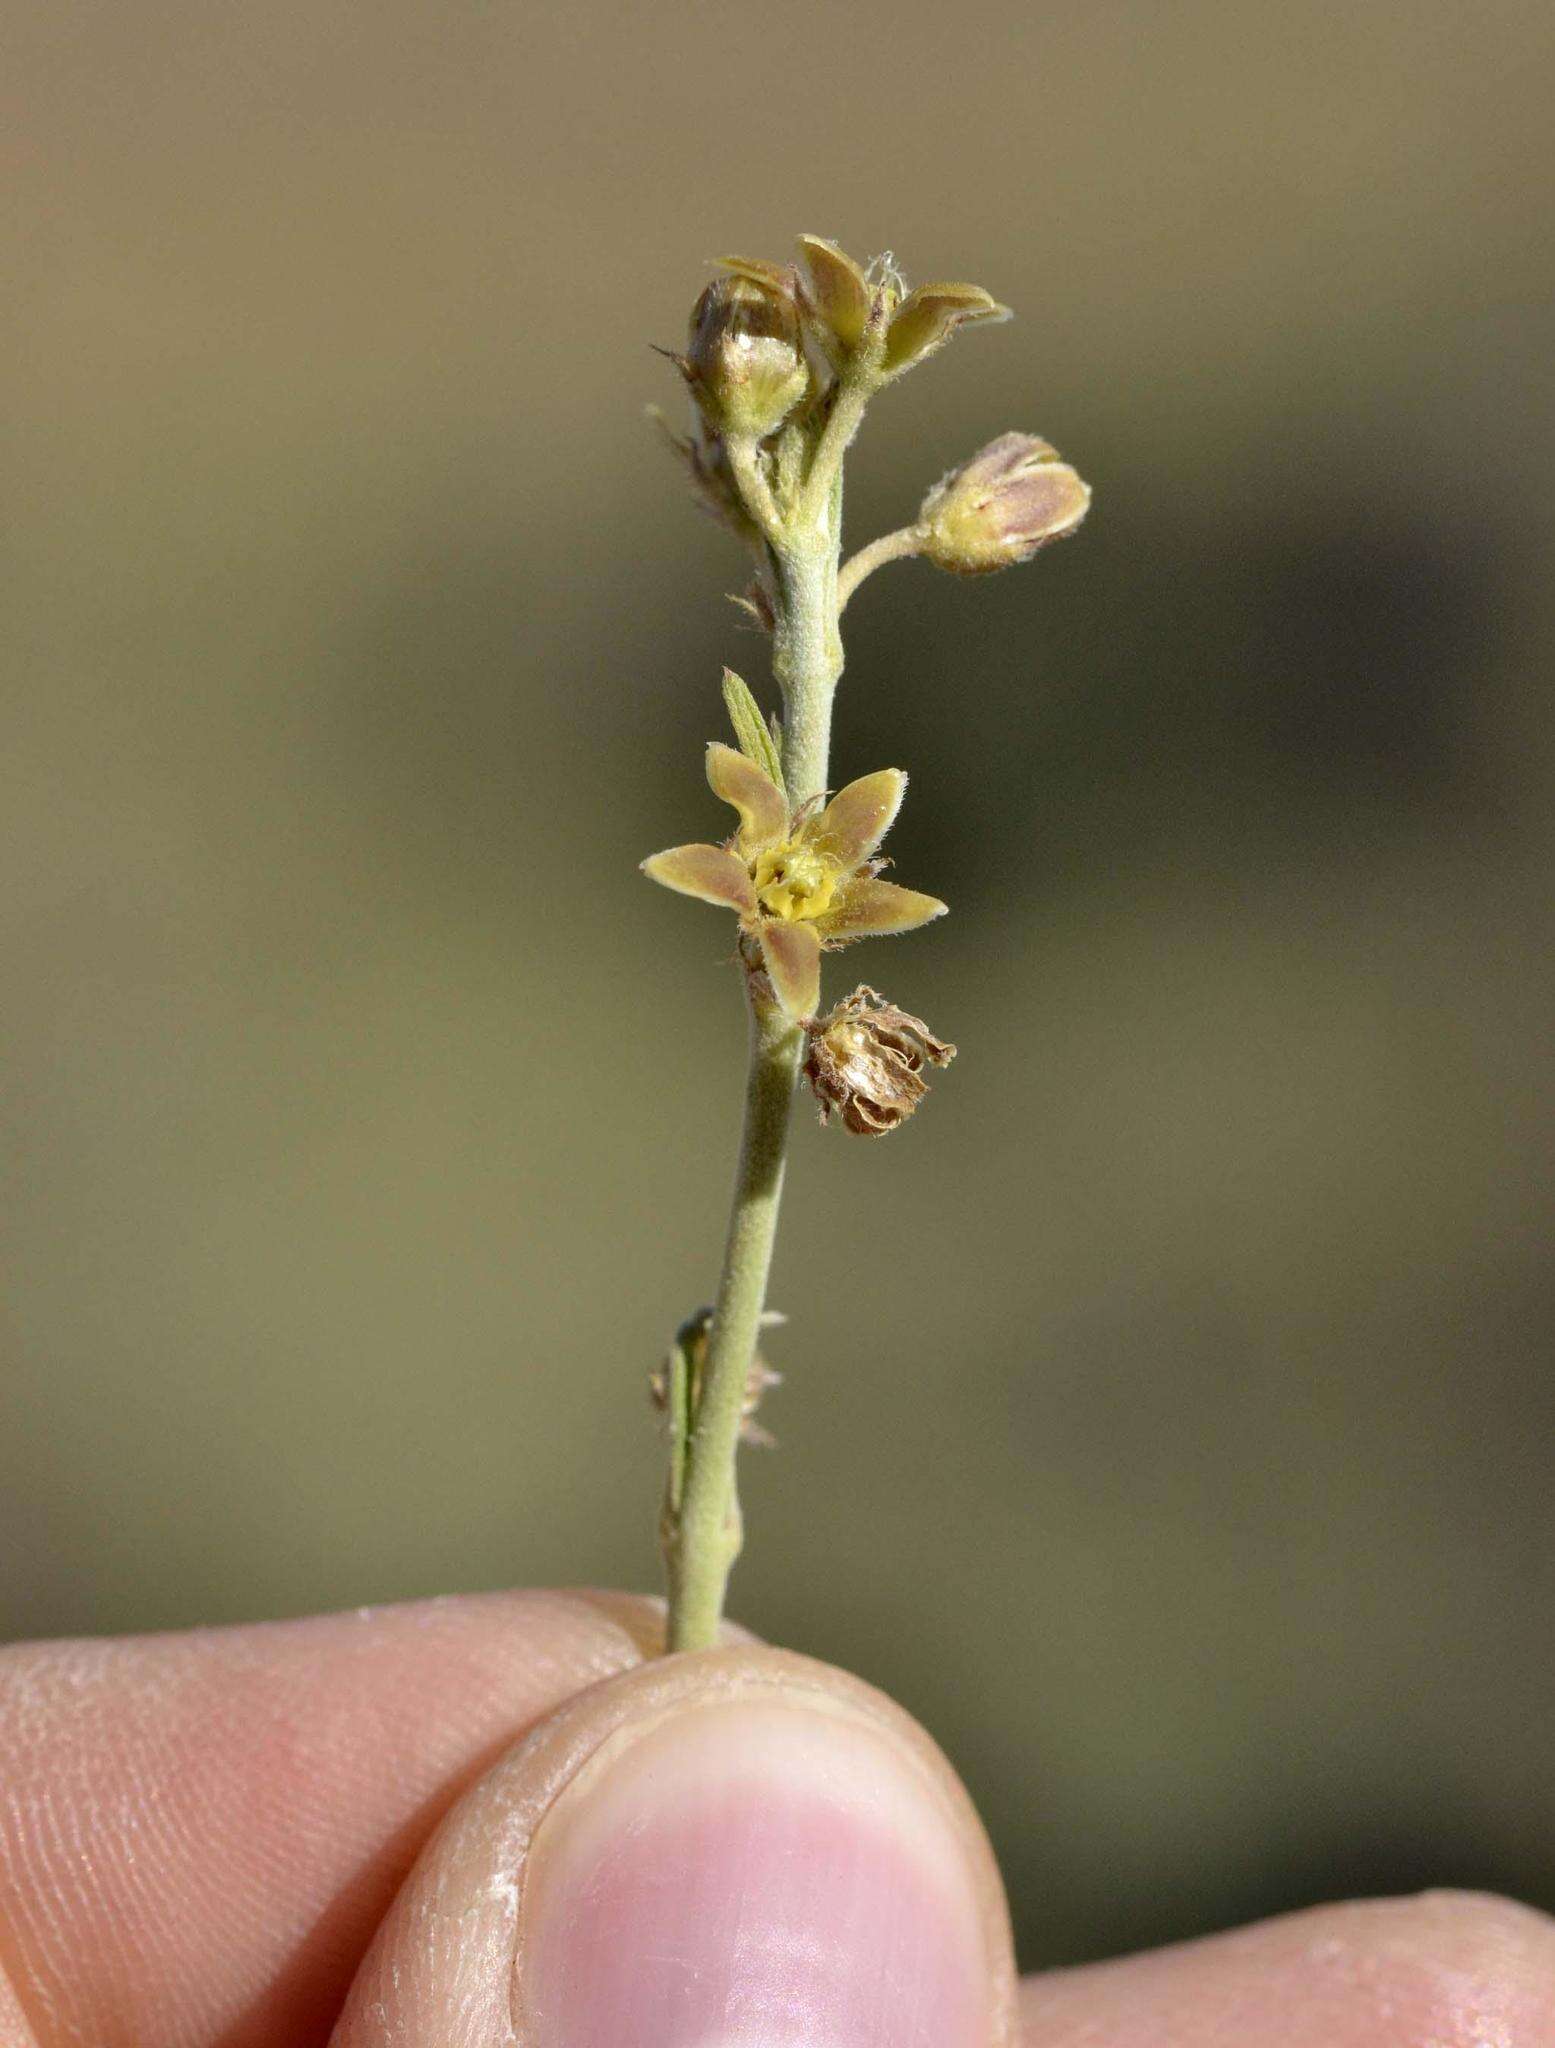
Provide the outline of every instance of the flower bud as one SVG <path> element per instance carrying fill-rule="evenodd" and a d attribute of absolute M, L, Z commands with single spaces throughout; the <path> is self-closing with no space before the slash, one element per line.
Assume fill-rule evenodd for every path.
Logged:
<path fill-rule="evenodd" d="M 677 360 L 713 433 L 730 438 L 763 438 L 777 429 L 807 392 L 810 378 L 792 283 L 783 272 L 769 279 L 734 273 L 717 277 L 704 291 L 693 309 L 687 352 Z"/>
<path fill-rule="evenodd" d="M 810 1027 L 805 1072 L 818 1099 L 824 1124 L 835 1110 L 848 1130 L 859 1135 L 881 1135 L 897 1127 L 911 1115 L 927 1090 L 924 1065 L 946 1066 L 957 1048 L 937 1039 L 922 1020 L 903 1011 L 863 985 Z"/>
<path fill-rule="evenodd" d="M 928 494 L 919 513 L 923 555 L 942 569 L 965 576 L 987 573 L 1030 559 L 1044 544 L 1073 533 L 1085 516 L 1092 495 L 1088 486 L 1047 442 L 1035 436 L 1011 432 L 990 443 L 958 470 L 950 472 Z"/>

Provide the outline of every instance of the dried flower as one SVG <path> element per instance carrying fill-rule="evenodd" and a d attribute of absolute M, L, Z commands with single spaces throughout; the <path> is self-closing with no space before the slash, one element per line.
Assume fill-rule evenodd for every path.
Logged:
<path fill-rule="evenodd" d="M 889 768 L 853 781 L 821 808 L 815 802 L 793 811 L 769 769 L 725 744 L 713 742 L 707 750 L 707 776 L 713 791 L 740 813 L 740 828 L 724 845 L 692 844 L 671 848 L 642 862 L 643 873 L 668 888 L 734 910 L 759 951 L 761 963 L 784 1010 L 797 1020 L 813 1016 L 819 1000 L 821 952 L 861 937 L 910 930 L 944 913 L 947 906 L 936 898 L 880 880 L 876 851 L 899 810 L 907 780 L 904 771 Z"/>
<path fill-rule="evenodd" d="M 809 1046 L 804 1070 L 821 1107 L 823 1124 L 837 1111 L 848 1130 L 861 1136 L 881 1135 L 897 1127 L 913 1112 L 928 1089 L 923 1070 L 926 1064 L 943 1067 L 955 1056 L 956 1047 L 936 1038 L 922 1020 L 900 1009 L 864 984 L 809 1027 Z"/>
<path fill-rule="evenodd" d="M 1044 439 L 1015 432 L 1003 434 L 934 486 L 923 501 L 917 532 L 923 555 L 939 567 L 963 575 L 983 574 L 1029 560 L 1042 545 L 1073 533 L 1087 514 L 1092 491 Z"/>
<path fill-rule="evenodd" d="M 760 439 L 775 431 L 807 394 L 811 375 L 802 342 L 794 273 L 771 265 L 743 264 L 708 284 L 693 308 L 687 352 L 675 358 L 712 433 L 732 439 Z"/>

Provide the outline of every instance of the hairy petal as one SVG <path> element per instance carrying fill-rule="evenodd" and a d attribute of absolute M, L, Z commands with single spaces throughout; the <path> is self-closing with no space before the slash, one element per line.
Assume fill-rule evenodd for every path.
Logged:
<path fill-rule="evenodd" d="M 856 869 L 872 855 L 896 818 L 908 780 L 905 772 L 895 768 L 879 771 L 852 782 L 839 792 L 805 831 L 806 840 L 832 854 L 846 869 Z"/>
<path fill-rule="evenodd" d="M 720 742 L 710 742 L 707 754 L 707 778 L 715 794 L 738 810 L 741 822 L 736 837 L 740 851 L 752 855 L 784 839 L 789 825 L 786 801 L 768 774 L 746 755 Z"/>
<path fill-rule="evenodd" d="M 869 935 L 894 933 L 914 929 L 947 912 L 947 904 L 929 895 L 871 878 L 858 878 L 841 886 L 830 909 L 814 922 L 826 941 L 834 944 Z"/>
<path fill-rule="evenodd" d="M 714 905 L 729 908 L 746 917 L 754 915 L 756 908 L 755 892 L 746 866 L 725 848 L 706 844 L 687 844 L 659 853 L 640 863 L 643 873 L 663 886 Z"/>
<path fill-rule="evenodd" d="M 821 317 L 845 349 L 856 348 L 864 332 L 873 297 L 861 267 L 830 240 L 804 234 L 798 238 L 812 301 Z"/>
<path fill-rule="evenodd" d="M 763 259 L 753 259 L 737 256 L 727 256 L 716 259 L 718 267 L 774 292 L 792 292 L 795 282 L 795 273 L 792 266 L 780 264 Z"/>
<path fill-rule="evenodd" d="M 820 991 L 820 940 L 814 923 L 773 921 L 761 924 L 760 935 L 764 964 L 780 1004 L 791 1017 L 803 1020 L 813 1015 L 818 1007 Z"/>
<path fill-rule="evenodd" d="M 1011 318 L 1010 309 L 999 304 L 981 287 L 959 284 L 928 284 L 913 289 L 897 311 L 888 332 L 884 365 L 887 375 L 897 375 L 940 347 L 959 326 L 975 321 L 995 321 Z"/>

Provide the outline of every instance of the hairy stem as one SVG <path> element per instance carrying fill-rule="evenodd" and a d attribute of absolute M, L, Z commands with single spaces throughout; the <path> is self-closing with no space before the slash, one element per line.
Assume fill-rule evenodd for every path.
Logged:
<path fill-rule="evenodd" d="M 844 610 L 855 590 L 874 571 L 892 561 L 915 557 L 923 551 L 924 537 L 921 528 L 916 525 L 896 530 L 881 536 L 855 553 L 841 569 L 838 578 L 838 611 Z"/>
<path fill-rule="evenodd" d="M 785 1165 L 792 1102 L 805 1034 L 764 992 L 765 984 L 746 976 L 750 1008 L 750 1054 L 743 1128 L 727 1240 L 697 1407 L 684 1452 L 684 1481 L 679 1512 L 666 1532 L 669 1599 L 668 1647 L 673 1651 L 708 1648 L 716 1641 L 729 1574 L 740 1549 L 742 1533 L 736 1483 L 736 1454 L 769 1277 Z M 790 800 L 797 808 L 826 788 L 832 698 L 843 663 L 837 624 L 837 571 L 840 546 L 841 486 L 838 472 L 813 527 L 791 534 L 776 552 L 780 583 L 773 665 L 785 699 L 783 772 Z"/>
<path fill-rule="evenodd" d="M 730 438 L 725 442 L 730 468 L 737 482 L 742 500 L 769 545 L 777 547 L 783 538 L 783 521 L 762 464 L 757 443 L 750 438 Z"/>
<path fill-rule="evenodd" d="M 826 787 L 833 697 L 844 659 L 837 623 L 837 579 L 840 488 L 832 492 L 833 523 L 802 550 L 794 549 L 779 557 L 782 599 L 775 628 L 773 668 L 784 697 L 783 770 L 790 801 L 796 808 L 820 795 Z"/>
<path fill-rule="evenodd" d="M 723 1266 L 702 1378 L 701 1398 L 687 1448 L 683 1502 L 669 1545 L 669 1648 L 674 1651 L 709 1647 L 716 1641 L 728 1577 L 741 1546 L 742 1533 L 735 1478 L 736 1452 L 772 1257 L 786 1157 L 790 1110 L 804 1034 L 774 1004 L 752 1002 L 744 1124 Z"/>
<path fill-rule="evenodd" d="M 856 372 L 838 383 L 812 462 L 811 470 L 799 506 L 799 526 L 814 530 L 823 528 L 827 504 L 839 477 L 846 452 L 858 429 L 875 386 L 866 375 Z"/>

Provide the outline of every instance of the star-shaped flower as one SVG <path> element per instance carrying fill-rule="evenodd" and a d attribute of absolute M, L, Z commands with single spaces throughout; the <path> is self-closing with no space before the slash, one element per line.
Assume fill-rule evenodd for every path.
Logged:
<path fill-rule="evenodd" d="M 812 1017 L 819 1002 L 821 952 L 866 936 L 911 930 L 944 913 L 947 906 L 936 898 L 877 879 L 882 862 L 874 857 L 902 802 L 907 779 L 903 770 L 885 769 L 850 783 L 820 809 L 818 801 L 792 813 L 783 792 L 759 764 L 729 746 L 714 741 L 707 751 L 707 776 L 713 792 L 739 812 L 739 828 L 724 845 L 688 844 L 656 854 L 642 863 L 643 872 L 669 889 L 736 911 L 743 929 L 759 946 L 763 965 L 781 1006 L 795 1020 Z"/>

